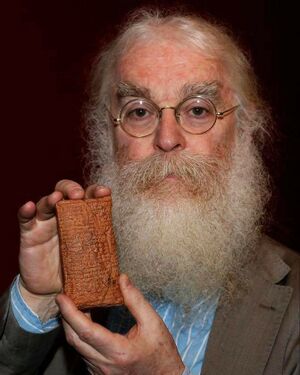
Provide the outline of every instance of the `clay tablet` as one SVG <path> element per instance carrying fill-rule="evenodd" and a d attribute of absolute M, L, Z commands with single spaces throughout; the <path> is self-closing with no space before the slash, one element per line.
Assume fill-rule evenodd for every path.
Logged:
<path fill-rule="evenodd" d="M 56 205 L 60 246 L 63 274 L 63 284 L 64 293 L 70 297 L 79 309 L 83 309 L 100 306 L 110 306 L 123 304 L 123 299 L 119 288 L 118 279 L 119 273 L 115 242 L 112 226 L 111 207 L 112 203 L 111 196 L 96 199 L 76 200 L 62 200 Z"/>

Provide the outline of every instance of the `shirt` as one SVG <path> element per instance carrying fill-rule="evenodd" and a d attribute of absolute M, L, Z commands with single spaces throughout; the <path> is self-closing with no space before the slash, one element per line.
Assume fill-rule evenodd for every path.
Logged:
<path fill-rule="evenodd" d="M 188 314 L 184 313 L 183 308 L 170 302 L 158 301 L 151 301 L 152 305 L 162 319 L 172 335 L 184 364 L 190 370 L 185 374 L 200 375 L 202 366 L 204 360 L 205 352 L 208 340 L 215 314 L 218 300 L 217 295 L 215 294 L 199 301 L 196 305 L 194 305 Z"/>

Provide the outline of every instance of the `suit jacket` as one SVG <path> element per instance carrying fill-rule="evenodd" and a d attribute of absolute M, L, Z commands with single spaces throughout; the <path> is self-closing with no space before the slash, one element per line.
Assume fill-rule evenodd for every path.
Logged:
<path fill-rule="evenodd" d="M 300 275 L 300 256 L 269 238 L 264 238 L 260 246 L 260 260 L 254 266 L 252 272 L 252 285 L 246 294 L 235 302 L 228 312 L 221 307 L 217 311 L 209 339 L 201 375 L 300 375 L 300 369 Z M 33 334 L 23 331 L 18 325 L 14 318 L 9 305 L 9 294 L 1 297 L 0 308 L 0 375 L 17 374 L 40 374 L 51 375 L 84 374 L 86 370 L 80 358 L 74 350 L 67 345 L 62 345 L 64 339 L 62 329 L 57 329 L 47 334 Z M 128 328 L 133 324 L 129 319 Z"/>

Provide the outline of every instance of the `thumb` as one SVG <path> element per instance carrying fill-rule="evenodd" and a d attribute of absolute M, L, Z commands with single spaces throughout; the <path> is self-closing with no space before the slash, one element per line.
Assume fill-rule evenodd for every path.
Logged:
<path fill-rule="evenodd" d="M 121 274 L 119 279 L 121 291 L 123 295 L 124 300 L 124 304 L 126 305 L 128 309 L 136 320 L 139 325 L 143 325 L 147 324 L 147 326 L 153 322 L 157 321 L 158 316 L 154 309 L 153 309 L 151 305 L 145 298 L 141 292 L 135 287 L 126 274 Z"/>

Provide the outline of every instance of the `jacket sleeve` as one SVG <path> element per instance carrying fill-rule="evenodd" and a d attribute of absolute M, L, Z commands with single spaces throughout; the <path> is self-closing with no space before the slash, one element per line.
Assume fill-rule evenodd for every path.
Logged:
<path fill-rule="evenodd" d="M 50 332 L 42 334 L 35 334 L 24 331 L 18 324 L 13 314 L 10 304 L 10 289 L 0 299 L 0 374 L 3 375 L 22 374 L 27 375 L 32 374 L 36 374 L 39 368 L 43 367 L 43 366 L 56 344 L 61 334 L 61 329 L 60 327 Z"/>

